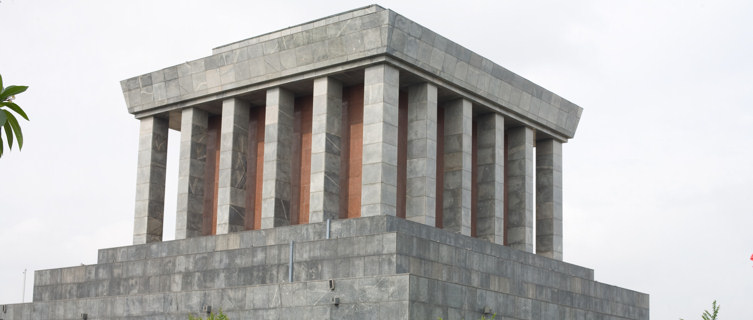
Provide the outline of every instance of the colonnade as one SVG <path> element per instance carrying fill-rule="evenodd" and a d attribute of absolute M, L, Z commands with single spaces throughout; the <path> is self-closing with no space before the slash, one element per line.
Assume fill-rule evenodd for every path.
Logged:
<path fill-rule="evenodd" d="M 365 67 L 362 91 L 348 88 L 331 76 L 314 79 L 309 103 L 283 87 L 267 88 L 265 106 L 252 106 L 237 96 L 222 100 L 221 115 L 215 116 L 198 107 L 182 108 L 176 234 L 176 239 L 361 216 L 390 215 L 562 260 L 562 142 L 553 138 L 534 140 L 534 129 L 524 126 L 505 128 L 505 116 L 463 97 L 439 102 L 437 85 L 427 82 L 400 87 L 400 70 L 386 63 Z M 157 115 L 141 118 L 134 232 L 134 245 L 162 240 L 168 120 Z M 361 97 L 362 104 L 352 102 Z"/>

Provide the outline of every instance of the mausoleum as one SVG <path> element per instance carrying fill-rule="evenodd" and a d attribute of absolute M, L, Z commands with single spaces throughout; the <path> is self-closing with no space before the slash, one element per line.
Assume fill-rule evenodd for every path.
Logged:
<path fill-rule="evenodd" d="M 372 5 L 218 47 L 208 56 L 121 81 L 127 109 L 140 123 L 133 245 L 100 250 L 96 265 L 35 271 L 34 302 L 3 306 L 0 319 L 182 319 L 220 309 L 232 319 L 476 319 L 496 313 L 496 319 L 649 319 L 649 295 L 594 281 L 593 270 L 563 262 L 563 144 L 574 137 L 582 111 L 577 105 L 393 11 Z M 164 209 L 166 185 L 168 130 L 180 131 L 176 240 L 163 242 Z"/>

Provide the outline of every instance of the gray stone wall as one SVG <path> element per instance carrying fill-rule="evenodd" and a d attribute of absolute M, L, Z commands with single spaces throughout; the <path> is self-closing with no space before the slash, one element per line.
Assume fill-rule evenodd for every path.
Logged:
<path fill-rule="evenodd" d="M 80 313 L 87 313 L 91 319 L 185 319 L 189 313 L 198 314 L 204 305 L 220 308 L 233 319 L 296 319 L 316 317 L 336 319 L 377 318 L 387 314 L 392 319 L 479 318 L 486 305 L 502 319 L 648 319 L 648 295 L 596 282 L 592 270 L 447 231 L 389 216 L 332 221 L 330 239 L 326 239 L 326 223 L 282 227 L 100 250 L 96 265 L 36 271 L 33 303 L 8 306 L 8 312 L 0 315 L 0 319 L 80 319 Z M 289 242 L 295 240 L 294 261 L 294 282 L 287 282 Z M 335 290 L 331 291 L 327 282 L 334 278 Z M 331 302 L 333 297 L 341 298 L 337 307 Z"/>
<path fill-rule="evenodd" d="M 244 87 L 253 84 L 307 72 L 320 68 L 376 55 L 385 52 L 389 29 L 390 13 L 382 8 L 374 6 L 264 35 L 216 49 L 213 55 L 132 78 L 121 82 L 125 99 L 131 113 L 139 113 L 158 107 Z"/>
<path fill-rule="evenodd" d="M 440 35 L 390 10 L 377 6 L 369 6 L 216 48 L 210 56 L 124 80 L 121 85 L 128 109 L 139 117 L 149 115 L 158 109 L 163 111 L 251 91 L 268 89 L 263 83 L 286 78 L 316 78 L 361 66 L 369 59 L 373 62 L 386 61 L 432 79 L 453 90 L 470 94 L 477 101 L 492 102 L 487 107 L 498 112 L 504 111 L 516 120 L 564 139 L 573 137 L 582 112 L 580 107 Z"/>
<path fill-rule="evenodd" d="M 518 119 L 538 129 L 548 129 L 572 139 L 579 121 L 583 109 L 552 92 L 547 90 L 466 48 L 436 33 L 405 17 L 395 13 L 391 24 L 393 27 L 387 52 L 419 70 L 425 71 L 459 88 L 465 92 L 473 92 L 478 96 L 493 102 L 493 106 L 514 112 L 506 115 Z M 519 118 L 516 114 L 524 116 Z"/>

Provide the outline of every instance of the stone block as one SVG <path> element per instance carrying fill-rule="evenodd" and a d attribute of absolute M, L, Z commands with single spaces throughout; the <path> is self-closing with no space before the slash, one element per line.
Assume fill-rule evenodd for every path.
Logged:
<path fill-rule="evenodd" d="M 340 215 L 339 211 L 340 191 L 340 151 L 339 147 L 341 135 L 342 110 L 342 84 L 331 78 L 319 78 L 314 81 L 314 87 L 312 127 L 310 204 L 309 221 L 313 223 L 338 218 Z"/>
<path fill-rule="evenodd" d="M 528 252 L 533 252 L 533 135 L 533 131 L 527 127 L 517 127 L 507 130 L 508 140 L 508 148 L 507 176 L 508 204 L 508 220 L 506 234 L 508 246 Z"/>
<path fill-rule="evenodd" d="M 194 108 L 183 109 L 182 116 L 180 156 L 177 212 L 176 217 L 176 239 L 199 236 L 204 234 L 203 226 L 204 174 L 206 159 L 208 120 L 208 115 L 205 111 Z"/>
<path fill-rule="evenodd" d="M 372 177 L 374 179 L 362 180 L 361 216 L 378 215 L 395 215 L 397 201 L 396 194 L 397 134 L 397 120 L 399 81 L 399 73 L 397 69 L 388 65 L 377 65 L 366 69 L 364 76 L 364 124 L 363 128 L 364 148 L 362 161 L 363 165 L 362 172 L 363 177 Z"/>
<path fill-rule="evenodd" d="M 162 240 L 162 224 L 163 220 L 167 143 L 167 137 L 168 123 L 166 119 L 154 117 L 149 117 L 141 120 L 139 144 L 139 160 L 137 170 L 137 203 L 134 221 L 134 244 L 140 244 L 158 241 Z"/>
<path fill-rule="evenodd" d="M 471 218 L 470 214 L 471 206 L 471 176 L 472 170 L 471 151 L 472 106 L 470 101 L 463 99 L 448 102 L 444 107 L 445 116 L 444 131 L 444 148 L 443 161 L 444 165 L 443 182 L 443 228 L 448 230 L 470 236 Z"/>
<path fill-rule="evenodd" d="M 562 143 L 553 139 L 537 141 L 536 152 L 536 249 L 536 253 L 558 260 L 562 260 L 562 209 Z"/>
<path fill-rule="evenodd" d="M 289 133 L 293 131 L 294 98 L 293 94 L 281 88 L 274 88 L 267 91 L 265 131 L 265 142 L 264 167 L 262 193 L 262 228 L 270 228 L 290 224 L 290 203 L 292 199 L 292 181 L 290 175 L 292 168 L 292 160 L 290 156 L 293 150 L 292 139 Z"/>

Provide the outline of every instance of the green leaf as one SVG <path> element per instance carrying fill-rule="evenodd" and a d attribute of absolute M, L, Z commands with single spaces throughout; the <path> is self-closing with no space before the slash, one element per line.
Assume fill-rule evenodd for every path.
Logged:
<path fill-rule="evenodd" d="M 15 117 L 9 112 L 5 110 L 8 116 L 8 123 L 10 123 L 12 127 L 15 132 L 16 138 L 18 142 L 18 146 L 19 150 L 21 150 L 23 145 L 23 137 L 21 129 L 19 124 Z"/>
<path fill-rule="evenodd" d="M 8 97 L 15 96 L 13 95 L 19 94 L 27 90 L 28 86 L 18 86 L 12 85 L 3 89 L 0 93 L 0 101 L 4 101 L 8 99 Z"/>
<path fill-rule="evenodd" d="M 0 128 L 2 128 L 5 124 L 7 120 L 7 116 L 6 116 L 5 112 L 0 112 Z"/>
<path fill-rule="evenodd" d="M 3 151 L 3 140 L 0 134 L 0 157 L 2 157 Z"/>
<path fill-rule="evenodd" d="M 12 102 L 6 101 L 4 102 L 0 102 L 0 105 L 5 106 L 14 111 L 28 121 L 29 121 L 29 118 L 28 117 L 22 109 L 16 104 Z"/>
<path fill-rule="evenodd" d="M 2 76 L 0 74 L 0 92 L 2 92 L 3 88 Z"/>
<path fill-rule="evenodd" d="M 9 122 L 6 122 L 4 126 L 6 134 L 6 138 L 8 143 L 9 150 L 12 148 L 13 144 L 13 133 L 11 125 Z M 4 113 L 8 111 L 3 110 Z"/>

